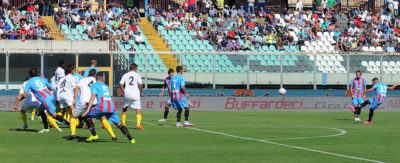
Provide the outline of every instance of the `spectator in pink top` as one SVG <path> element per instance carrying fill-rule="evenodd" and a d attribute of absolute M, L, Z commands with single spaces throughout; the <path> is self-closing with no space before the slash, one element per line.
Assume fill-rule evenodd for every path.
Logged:
<path fill-rule="evenodd" d="M 189 10 L 190 12 L 194 12 L 195 10 L 195 0 L 189 0 Z"/>

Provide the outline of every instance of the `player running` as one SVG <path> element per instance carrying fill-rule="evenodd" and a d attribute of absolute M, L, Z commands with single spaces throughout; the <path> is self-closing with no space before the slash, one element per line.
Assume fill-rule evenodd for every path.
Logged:
<path fill-rule="evenodd" d="M 30 69 L 29 74 L 31 78 L 27 81 L 24 92 L 24 98 L 26 98 L 29 92 L 32 91 L 34 96 L 41 104 L 46 110 L 45 115 L 46 113 L 46 117 L 53 126 L 61 133 L 62 129 L 60 129 L 56 123 L 55 119 L 65 124 L 69 125 L 69 122 L 67 121 L 59 115 L 56 114 L 56 108 L 54 102 L 55 102 L 54 97 L 50 92 L 53 89 L 46 79 L 39 77 L 37 73 L 37 68 L 34 68 Z M 44 132 L 49 132 L 49 129 L 45 129 L 41 131 Z"/>
<path fill-rule="evenodd" d="M 21 114 L 21 119 L 22 119 L 24 124 L 21 129 L 24 130 L 27 128 L 28 128 L 28 126 L 26 118 L 26 112 L 32 112 L 33 116 L 36 109 L 40 109 L 39 108 L 41 104 L 36 98 L 33 98 L 33 93 L 30 91 L 27 96 L 23 105 L 20 112 Z M 22 98 L 24 93 L 27 81 L 25 81 L 22 86 L 20 90 L 18 95 L 17 95 L 14 107 L 14 111 L 17 111 L 18 109 L 18 104 L 20 100 L 23 100 L 23 98 Z M 48 126 L 46 123 L 47 123 L 47 119 L 42 117 L 43 124 L 45 124 L 47 125 L 45 125 L 44 129 L 48 129 L 46 126 Z M 28 78 L 27 80 L 29 80 Z"/>
<path fill-rule="evenodd" d="M 368 121 L 365 121 L 364 124 L 371 124 L 372 122 L 372 118 L 374 114 L 374 112 L 383 102 L 386 96 L 387 90 L 393 90 L 396 86 L 397 88 L 397 84 L 392 85 L 394 86 L 389 87 L 385 84 L 381 83 L 378 78 L 374 78 L 373 80 L 372 78 L 373 87 L 367 90 L 366 89 L 366 93 L 371 92 L 375 90 L 376 94 L 376 95 L 373 99 L 367 100 L 361 104 L 360 105 L 359 107 L 355 108 L 356 109 L 354 110 L 360 109 L 367 105 L 368 104 L 370 104 L 369 108 L 370 108 L 369 118 Z M 352 109 L 353 111 L 354 109 L 354 108 Z"/>
<path fill-rule="evenodd" d="M 356 74 L 356 78 L 353 78 L 351 81 L 350 86 L 351 84 L 351 89 L 350 89 L 352 96 L 352 104 L 348 106 L 352 109 L 353 113 L 354 111 L 355 121 L 361 121 L 359 117 L 361 111 L 362 110 L 357 108 L 362 104 L 364 99 L 366 96 L 366 81 L 360 76 L 362 75 L 361 71 L 357 71 Z M 355 109 L 356 107 L 357 109 L 357 110 Z"/>
<path fill-rule="evenodd" d="M 85 117 L 85 122 L 89 125 L 89 129 L 92 134 L 86 141 L 90 142 L 99 139 L 98 135 L 96 133 L 94 125 L 91 118 L 100 119 L 103 121 L 107 121 L 116 125 L 121 131 L 124 135 L 128 137 L 130 143 L 134 144 L 135 140 L 131 136 L 129 132 L 126 127 L 122 124 L 120 122 L 116 108 L 110 94 L 110 90 L 108 86 L 104 84 L 104 76 L 103 72 L 99 72 L 96 76 L 97 82 L 92 85 L 90 89 L 91 89 L 91 95 L 88 106 L 85 112 L 82 116 Z M 99 105 L 95 106 L 93 104 L 96 98 Z"/>
<path fill-rule="evenodd" d="M 74 76 L 73 75 L 75 71 L 75 66 L 71 64 L 72 65 L 68 65 L 66 70 L 67 76 L 63 77 L 58 83 L 58 88 L 57 93 L 59 97 L 60 107 L 60 112 L 66 115 L 63 117 L 68 120 L 70 118 L 69 113 L 73 111 L 75 107 L 74 100 L 74 90 L 76 86 L 76 80 Z"/>
<path fill-rule="evenodd" d="M 181 66 L 177 66 L 176 69 L 177 74 L 171 78 L 169 93 L 170 93 L 171 101 L 174 108 L 174 109 L 178 110 L 177 115 L 177 122 L 176 126 L 178 127 L 182 127 L 182 125 L 180 121 L 181 117 L 182 109 L 185 109 L 185 119 L 184 126 L 194 126 L 194 124 L 191 124 L 188 119 L 189 119 L 189 102 L 187 99 L 189 96 L 186 91 L 185 86 L 185 80 L 183 76 L 182 75 L 183 67 Z"/>
<path fill-rule="evenodd" d="M 166 88 L 168 89 L 168 93 L 170 88 L 170 83 L 171 79 L 174 75 L 174 71 L 172 68 L 168 70 L 168 77 L 165 78 L 161 93 L 159 95 L 160 97 L 164 95 L 163 94 Z M 166 105 L 165 106 L 164 116 L 163 119 L 158 120 L 158 122 L 165 122 L 167 121 L 168 113 L 169 115 L 169 110 L 172 106 L 171 99 L 170 97 Z"/>
<path fill-rule="evenodd" d="M 138 67 L 134 62 L 130 67 L 131 71 L 123 75 L 120 82 L 120 86 L 121 90 L 124 94 L 123 107 L 122 116 L 121 114 L 122 124 L 125 125 L 127 108 L 128 109 L 135 109 L 136 111 L 137 125 L 137 129 L 141 130 L 145 129 L 141 126 L 142 115 L 141 112 L 141 108 L 140 97 L 142 94 L 142 90 L 143 88 L 141 76 L 137 73 L 137 69 Z"/>

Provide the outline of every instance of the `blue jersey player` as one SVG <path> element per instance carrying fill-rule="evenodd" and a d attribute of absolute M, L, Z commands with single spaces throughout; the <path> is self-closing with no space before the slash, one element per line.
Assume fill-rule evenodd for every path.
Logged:
<path fill-rule="evenodd" d="M 182 125 L 180 122 L 181 117 L 182 109 L 185 109 L 185 121 L 184 125 L 187 126 L 195 126 L 188 121 L 189 115 L 189 102 L 187 99 L 188 95 L 186 91 L 185 84 L 185 80 L 183 76 L 182 77 L 183 67 L 181 66 L 177 66 L 176 70 L 177 74 L 171 78 L 170 87 L 169 91 L 171 99 L 172 105 L 176 111 L 177 110 L 178 110 L 177 115 L 177 122 L 176 126 L 178 127 L 182 127 Z"/>
<path fill-rule="evenodd" d="M 174 70 L 172 68 L 168 70 L 168 77 L 165 78 L 164 83 L 162 90 L 162 91 L 159 95 L 159 96 L 163 96 L 163 94 L 166 88 L 167 89 L 169 93 L 171 79 L 174 75 Z M 168 113 L 169 115 L 169 110 L 172 106 L 171 98 L 170 97 L 166 105 L 165 106 L 164 116 L 163 119 L 157 120 L 160 122 L 165 122 L 167 121 Z"/>
<path fill-rule="evenodd" d="M 111 96 L 109 87 L 104 83 L 104 72 L 100 72 L 96 74 L 96 82 L 91 87 L 91 95 L 88 106 L 86 112 L 81 116 L 86 117 L 85 122 L 87 123 L 92 134 L 86 141 L 91 141 L 99 139 L 98 135 L 96 133 L 92 119 L 92 118 L 97 119 L 101 119 L 106 128 L 111 128 L 108 123 L 104 123 L 106 121 L 113 123 L 119 128 L 124 135 L 128 137 L 129 141 L 134 145 L 135 141 L 131 136 L 129 132 L 125 126 L 120 122 L 114 101 L 113 101 Z M 96 97 L 98 105 L 94 106 L 93 104 Z"/>
<path fill-rule="evenodd" d="M 396 84 L 392 85 L 394 86 L 389 87 L 385 84 L 381 83 L 378 78 L 374 78 L 373 80 L 372 78 L 373 87 L 365 91 L 367 92 L 367 93 L 375 90 L 376 96 L 373 98 L 364 102 L 357 108 L 355 109 L 360 109 L 369 104 L 370 112 L 368 121 L 365 121 L 364 124 L 371 124 L 372 122 L 372 118 L 375 110 L 383 103 L 387 93 L 387 89 L 392 90 L 398 85 Z"/>
<path fill-rule="evenodd" d="M 65 124 L 69 125 L 69 122 L 65 120 L 62 116 L 56 114 L 55 100 L 53 95 L 51 92 L 53 89 L 48 81 L 44 78 L 38 76 L 38 72 L 36 68 L 32 68 L 31 70 L 30 68 L 29 74 L 31 78 L 27 81 L 24 92 L 24 99 L 31 90 L 33 94 L 36 99 L 41 102 L 41 107 L 45 108 L 46 112 L 45 112 L 47 120 L 60 132 L 63 130 L 58 127 L 58 126 L 54 119 L 56 119 L 61 122 Z M 41 132 L 49 132 L 49 129 L 45 129 Z"/>
<path fill-rule="evenodd" d="M 354 78 L 352 79 L 350 84 L 351 88 L 350 89 L 352 96 L 352 104 L 350 105 L 349 106 L 354 113 L 355 119 L 355 121 L 361 121 L 359 118 L 360 112 L 361 114 L 361 109 L 357 108 L 363 103 L 363 101 L 366 96 L 366 81 L 360 76 L 362 75 L 361 71 L 357 71 L 356 74 L 356 78 Z M 357 109 L 357 110 L 355 109 L 356 107 Z"/>
<path fill-rule="evenodd" d="M 95 72 L 100 72 L 100 70 L 96 68 L 97 62 L 97 60 L 93 59 L 90 61 L 91 66 L 87 69 L 86 69 L 84 73 L 84 77 L 88 77 L 89 75 L 90 70 L 94 69 L 95 70 L 97 71 Z"/>

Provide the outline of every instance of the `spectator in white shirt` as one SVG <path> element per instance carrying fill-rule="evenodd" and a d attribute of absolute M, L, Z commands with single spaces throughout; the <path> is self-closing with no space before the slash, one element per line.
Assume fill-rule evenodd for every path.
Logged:
<path fill-rule="evenodd" d="M 173 24 L 169 18 L 168 21 L 165 25 L 166 30 L 173 30 L 174 28 L 173 29 Z"/>
<path fill-rule="evenodd" d="M 390 44 L 387 48 L 386 50 L 388 53 L 392 53 L 396 51 L 395 50 L 391 41 Z"/>
<path fill-rule="evenodd" d="M 144 44 L 144 39 L 140 32 L 139 32 L 135 39 L 136 43 L 139 44 Z"/>
<path fill-rule="evenodd" d="M 174 22 L 173 23 L 173 27 L 175 30 L 179 30 L 179 28 L 181 25 L 180 21 L 176 18 Z"/>
<path fill-rule="evenodd" d="M 399 1 L 398 0 L 394 0 L 393 2 L 393 6 L 394 12 L 395 17 L 398 17 Z"/>
<path fill-rule="evenodd" d="M 299 11 L 303 10 L 303 5 L 301 1 L 299 0 L 297 0 L 296 6 L 296 10 L 301 10 Z"/>

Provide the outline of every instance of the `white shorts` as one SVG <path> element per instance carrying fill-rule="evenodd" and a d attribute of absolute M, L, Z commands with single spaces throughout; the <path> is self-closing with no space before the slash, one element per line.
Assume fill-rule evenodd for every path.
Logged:
<path fill-rule="evenodd" d="M 40 108 L 41 103 L 38 101 L 28 101 L 28 98 L 24 103 L 22 107 L 22 110 L 26 112 L 32 112 L 35 107 L 37 110 Z"/>
<path fill-rule="evenodd" d="M 141 109 L 141 104 L 140 100 L 141 99 L 137 100 L 124 99 L 123 102 L 123 108 L 129 107 L 127 108 L 130 109 L 128 108 L 132 109 Z"/>
<path fill-rule="evenodd" d="M 77 117 L 81 115 L 86 111 L 88 104 L 89 103 L 78 103 L 76 108 L 74 110 L 72 114 L 73 114 L 73 116 Z"/>
<path fill-rule="evenodd" d="M 60 104 L 60 108 L 67 109 L 69 109 L 69 105 L 70 107 L 73 103 L 73 96 L 62 96 L 64 97 L 60 97 L 60 102 L 59 100 Z"/>

